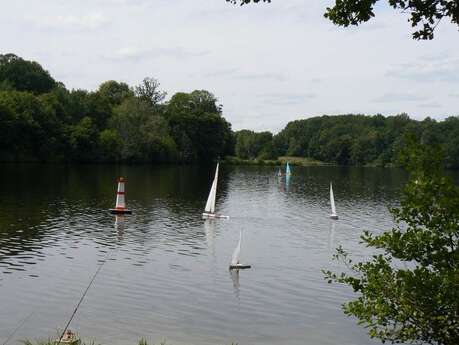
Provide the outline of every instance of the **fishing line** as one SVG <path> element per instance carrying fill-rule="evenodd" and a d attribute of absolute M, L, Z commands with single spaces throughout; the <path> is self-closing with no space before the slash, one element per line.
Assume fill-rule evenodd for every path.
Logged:
<path fill-rule="evenodd" d="M 1 345 L 6 345 L 12 338 L 16 333 L 25 323 L 34 313 L 34 311 L 33 311 L 20 322 L 20 323 L 7 338 L 3 344 Z"/>
<path fill-rule="evenodd" d="M 81 297 L 74 310 L 62 333 L 58 340 L 57 345 L 59 345 L 61 342 L 68 328 L 85 297 L 92 284 L 104 265 L 109 259 L 111 255 L 118 247 L 116 247 L 109 252 L 106 258 L 99 266 L 92 278 Z"/>

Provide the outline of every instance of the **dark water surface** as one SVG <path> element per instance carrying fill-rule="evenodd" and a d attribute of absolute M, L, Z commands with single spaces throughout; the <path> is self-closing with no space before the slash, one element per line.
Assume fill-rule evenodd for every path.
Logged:
<path fill-rule="evenodd" d="M 81 295 L 100 263 L 107 260 L 81 306 L 70 328 L 86 339 L 109 345 L 135 345 L 141 336 L 158 344 L 163 338 L 170 344 L 298 344 L 367 344 L 372 343 L 355 321 L 341 313 L 340 304 L 353 296 L 349 288 L 325 283 L 321 268 L 341 269 L 341 265 L 331 260 L 334 248 L 341 244 L 359 259 L 369 254 L 359 243 L 359 235 L 365 228 L 377 232 L 391 228 L 392 222 L 387 206 L 396 204 L 406 175 L 397 169 L 315 167 L 293 169 L 293 176 L 287 181 L 275 178 L 275 167 L 238 167 L 222 166 L 216 206 L 222 214 L 232 216 L 229 220 L 203 221 L 201 217 L 215 167 L 169 166 L 117 166 L 1 165 L 0 170 L 0 343 L 4 342 L 24 318 L 28 318 L 9 344 L 28 338 L 53 338 L 64 327 Z M 117 176 L 127 177 L 126 195 L 128 205 L 135 213 L 118 220 L 106 210 L 114 205 Z M 243 229 L 242 262 L 252 264 L 252 269 L 231 275 L 227 268 L 239 236 L 239 229 Z M 333 179 L 336 205 L 340 220 L 329 220 L 328 185 Z"/>

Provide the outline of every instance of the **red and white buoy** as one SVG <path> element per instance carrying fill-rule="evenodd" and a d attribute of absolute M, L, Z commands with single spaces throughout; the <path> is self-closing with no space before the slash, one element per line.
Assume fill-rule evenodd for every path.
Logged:
<path fill-rule="evenodd" d="M 121 176 L 118 180 L 118 187 L 117 192 L 116 205 L 114 209 L 110 209 L 111 214 L 130 214 L 133 212 L 130 210 L 126 209 L 125 198 L 125 184 L 126 180 L 122 177 Z"/>

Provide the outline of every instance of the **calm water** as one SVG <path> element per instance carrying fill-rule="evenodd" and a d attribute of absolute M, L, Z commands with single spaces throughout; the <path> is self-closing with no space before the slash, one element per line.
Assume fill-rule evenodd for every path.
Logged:
<path fill-rule="evenodd" d="M 64 327 L 83 291 L 100 263 L 107 260 L 70 327 L 84 338 L 111 345 L 135 345 L 141 336 L 156 343 L 165 338 L 169 344 L 299 344 L 372 344 L 362 329 L 342 313 L 339 305 L 353 295 L 348 288 L 325 283 L 321 268 L 341 269 L 341 265 L 331 260 L 333 249 L 341 244 L 359 258 L 369 254 L 358 242 L 361 231 L 367 229 L 377 232 L 392 227 L 392 221 L 387 206 L 396 204 L 406 175 L 395 169 L 333 168 L 329 167 L 293 168 L 293 175 L 287 182 L 274 177 L 277 169 L 273 167 L 221 167 L 217 205 L 219 212 L 232 217 L 228 220 L 203 221 L 201 215 L 213 177 L 214 167 L 167 166 L 153 167 L 2 165 L 0 169 L 0 344 L 27 317 L 26 322 L 18 330 L 10 344 L 22 339 L 54 337 Z M 127 177 L 126 201 L 135 214 L 117 219 L 106 210 L 114 206 L 116 177 Z M 239 235 L 239 228 L 244 230 L 241 262 L 252 264 L 252 269 L 231 275 L 227 268 Z M 331 179 L 334 183 L 335 198 L 340 221 L 329 220 L 328 185 Z"/>

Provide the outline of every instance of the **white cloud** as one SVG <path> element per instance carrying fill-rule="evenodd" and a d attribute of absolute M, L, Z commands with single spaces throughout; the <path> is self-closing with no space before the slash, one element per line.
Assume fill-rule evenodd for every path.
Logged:
<path fill-rule="evenodd" d="M 313 93 L 277 93 L 273 94 L 264 94 L 259 96 L 263 101 L 263 103 L 272 105 L 277 106 L 287 106 L 292 105 L 303 104 L 308 101 L 315 98 L 317 95 Z"/>
<path fill-rule="evenodd" d="M 427 102 L 429 103 L 424 103 L 420 104 L 421 107 L 428 108 L 441 108 L 441 104 L 437 102 Z"/>
<path fill-rule="evenodd" d="M 387 73 L 388 76 L 393 77 L 421 82 L 450 82 L 454 83 L 459 82 L 459 58 L 452 58 L 441 56 L 435 57 L 423 57 L 420 61 L 416 61 L 409 64 L 408 63 L 400 64 L 392 67 Z"/>
<path fill-rule="evenodd" d="M 223 69 L 215 70 L 203 73 L 203 77 L 208 78 L 217 78 L 227 76 L 233 76 L 235 75 L 240 71 L 236 68 L 225 68 Z"/>
<path fill-rule="evenodd" d="M 281 82 L 285 81 L 289 78 L 288 77 L 279 73 L 267 72 L 263 73 L 242 73 L 238 75 L 235 76 L 237 79 L 254 81 L 258 81 L 269 80 Z"/>
<path fill-rule="evenodd" d="M 108 59 L 121 60 L 133 60 L 138 61 L 144 59 L 171 58 L 180 60 L 184 60 L 190 58 L 203 56 L 210 53 L 204 50 L 200 51 L 190 51 L 181 47 L 152 48 L 149 49 L 136 47 L 125 47 L 117 50 L 111 55 L 104 55 L 104 57 Z"/>
<path fill-rule="evenodd" d="M 98 29 L 105 26 L 110 23 L 109 19 L 104 15 L 100 13 L 91 13 L 84 15 L 62 15 L 42 17 L 28 18 L 34 25 L 40 29 L 64 29 L 87 30 L 91 30 Z"/>
<path fill-rule="evenodd" d="M 415 102 L 425 100 L 425 99 L 426 98 L 421 95 L 413 93 L 387 93 L 374 99 L 373 98 L 373 102 L 380 103 L 391 103 L 396 102 L 400 103 L 407 102 Z"/>

